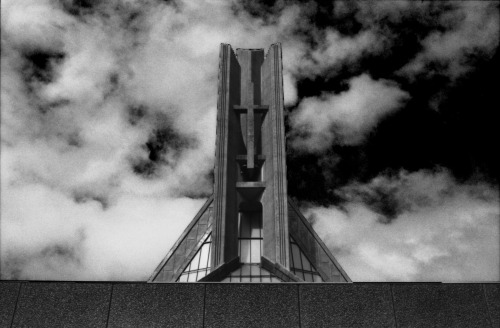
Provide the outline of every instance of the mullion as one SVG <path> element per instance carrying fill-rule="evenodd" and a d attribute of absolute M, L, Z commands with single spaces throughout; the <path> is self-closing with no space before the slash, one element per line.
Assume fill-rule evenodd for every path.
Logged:
<path fill-rule="evenodd" d="M 250 255 L 249 258 L 249 262 L 252 263 L 252 244 L 251 240 L 248 241 L 249 245 L 249 251 Z M 250 233 L 251 235 L 251 231 L 250 229 Z"/>
<path fill-rule="evenodd" d="M 298 244 L 297 244 L 293 238 L 291 238 L 290 243 L 291 244 L 295 244 L 299 250 L 300 251 L 301 269 L 297 268 L 295 268 L 296 270 L 301 272 L 302 273 L 311 273 L 320 276 L 317 270 L 309 259 L 306 255 L 302 250 Z M 314 269 L 314 271 L 309 271 L 305 270 L 303 265 L 302 262 L 302 253 L 304 256 L 309 262 L 312 269 Z M 292 258 L 292 264 L 293 262 L 293 256 L 291 256 Z M 305 275 L 303 275 L 304 277 L 305 279 Z M 293 246 L 289 247 L 292 248 L 292 247 Z"/>
<path fill-rule="evenodd" d="M 199 255 L 197 267 L 196 276 L 196 281 L 198 281 L 198 275 L 200 268 L 201 257 L 202 253 L 202 249 L 204 245 L 203 243 L 202 245 L 199 249 L 198 251 Z"/>
<path fill-rule="evenodd" d="M 318 274 L 318 275 L 320 274 L 316 271 L 309 271 L 301 269 L 299 269 L 295 268 L 295 271 L 298 271 L 304 273 Z"/>
<path fill-rule="evenodd" d="M 299 249 L 300 265 L 300 266 L 302 269 L 303 270 L 304 267 L 302 261 L 302 256 L 300 246 L 299 248 L 297 244 L 297 248 Z M 305 274 L 304 276 L 303 271 L 302 273 L 303 278 L 305 281 Z"/>
<path fill-rule="evenodd" d="M 211 256 L 211 246 L 212 244 L 211 241 L 208 247 L 207 263 L 206 267 L 208 271 L 208 268 L 210 268 L 210 263 L 209 263 Z"/>
<path fill-rule="evenodd" d="M 201 253 L 203 248 L 207 244 L 209 244 L 209 253 L 207 254 L 210 254 L 211 248 L 211 242 L 209 242 L 205 241 L 200 248 L 199 248 L 194 257 L 196 257 L 197 254 L 200 253 L 200 256 L 198 260 L 198 265 L 197 269 L 190 270 L 186 270 L 188 268 L 190 268 L 193 263 L 194 262 L 190 262 L 187 266 L 186 268 L 181 275 L 189 273 L 192 273 L 205 270 L 209 268 L 208 261 L 209 256 L 207 256 L 207 266 L 204 268 L 200 268 L 201 257 Z M 209 238 L 208 236 L 207 239 Z"/>

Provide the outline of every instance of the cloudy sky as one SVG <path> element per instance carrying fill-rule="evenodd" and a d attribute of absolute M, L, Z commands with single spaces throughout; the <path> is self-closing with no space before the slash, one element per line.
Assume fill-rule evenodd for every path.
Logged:
<path fill-rule="evenodd" d="M 336 2 L 321 6 L 310 1 L 279 1 L 270 7 L 253 1 L 55 0 L 5 0 L 1 1 L 1 279 L 100 280 L 146 280 L 211 193 L 213 185 L 218 56 L 219 43 L 229 43 L 235 48 L 264 48 L 281 41 L 283 49 L 289 195 L 294 198 L 353 281 L 499 281 L 499 215 L 498 162 L 499 2 Z"/>

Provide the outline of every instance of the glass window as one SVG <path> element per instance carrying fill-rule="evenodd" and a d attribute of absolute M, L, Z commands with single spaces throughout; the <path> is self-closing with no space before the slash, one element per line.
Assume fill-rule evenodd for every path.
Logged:
<path fill-rule="evenodd" d="M 250 229 L 251 220 L 250 222 L 251 219 L 247 214 L 240 212 L 240 238 L 250 238 L 251 236 L 251 231 L 250 233 L 251 227 Z"/>
<path fill-rule="evenodd" d="M 197 272 L 190 272 L 188 275 L 188 282 L 196 282 L 196 280 Z"/>
<path fill-rule="evenodd" d="M 199 280 L 206 276 L 207 274 L 206 270 L 201 270 L 203 271 L 199 271 L 197 276 L 197 280 Z"/>
<path fill-rule="evenodd" d="M 312 271 L 311 265 L 310 263 L 303 253 L 302 252 L 301 257 L 302 265 L 304 270 L 308 271 Z"/>
<path fill-rule="evenodd" d="M 261 253 L 261 244 L 262 240 L 258 239 L 252 239 L 254 240 L 250 240 L 251 246 L 251 252 L 250 263 L 260 263 Z"/>
<path fill-rule="evenodd" d="M 262 251 L 263 234 L 262 231 L 262 205 L 257 202 L 244 202 L 240 205 L 239 218 L 239 233 L 238 237 L 239 247 L 239 254 L 242 265 L 240 268 L 231 273 L 229 277 L 225 278 L 223 282 L 280 282 L 282 281 L 260 266 Z"/>
<path fill-rule="evenodd" d="M 252 264 L 243 264 L 242 267 L 232 272 L 229 277 L 225 278 L 222 282 L 280 282 L 282 281 L 268 271 L 262 268 L 261 268 L 260 264 L 256 264 L 250 263 Z"/>
<path fill-rule="evenodd" d="M 199 269 L 200 263 L 199 264 L 200 254 L 202 252 L 198 251 L 193 259 L 190 264 L 190 271 Z"/>
<path fill-rule="evenodd" d="M 260 263 L 262 243 L 262 205 L 256 202 L 250 203 L 245 202 L 240 206 L 239 219 L 239 254 L 241 263 Z"/>
<path fill-rule="evenodd" d="M 251 255 L 250 240 L 244 239 L 240 239 L 240 261 L 243 263 L 250 263 L 251 261 Z"/>
<path fill-rule="evenodd" d="M 201 250 L 200 254 L 200 258 L 199 267 L 201 268 L 205 268 L 210 266 L 209 259 L 209 254 L 210 256 L 209 248 L 211 247 L 202 247 Z"/>
<path fill-rule="evenodd" d="M 198 281 L 205 276 L 210 272 L 211 245 L 211 235 L 209 234 L 193 258 L 190 262 L 186 267 L 183 272 L 180 276 L 177 281 L 180 282 L 194 282 Z"/>
<path fill-rule="evenodd" d="M 243 265 L 240 271 L 241 271 L 241 275 L 244 276 L 249 276 L 250 274 L 250 266 L 246 265 Z"/>
<path fill-rule="evenodd" d="M 293 265 L 291 266 L 298 268 L 302 268 L 301 258 L 300 253 L 300 249 L 299 249 L 297 244 L 293 244 L 291 245 L 292 251 L 292 257 Z"/>
<path fill-rule="evenodd" d="M 233 275 L 237 276 L 241 276 L 242 274 L 242 269 L 240 268 L 236 270 L 233 272 Z"/>
<path fill-rule="evenodd" d="M 261 238 L 262 236 L 262 221 L 259 212 L 250 212 L 250 216 L 249 214 L 251 225 L 251 233 L 249 237 L 254 238 Z"/>
<path fill-rule="evenodd" d="M 323 282 L 321 277 L 315 268 L 306 256 L 301 250 L 299 246 L 290 235 L 290 242 L 291 264 L 291 271 L 297 276 L 307 282 Z"/>

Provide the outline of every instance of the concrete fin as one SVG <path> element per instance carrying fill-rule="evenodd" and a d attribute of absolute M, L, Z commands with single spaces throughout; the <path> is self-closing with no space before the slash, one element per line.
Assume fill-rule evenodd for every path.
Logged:
<path fill-rule="evenodd" d="M 290 244 L 291 250 L 297 245 L 299 251 L 304 254 L 307 259 L 315 270 L 306 270 L 304 271 L 318 272 L 324 282 L 351 282 L 351 280 L 335 258 L 314 230 L 311 225 L 300 212 L 291 199 L 288 199 L 288 212 L 289 228 L 291 239 Z M 294 270 L 290 262 L 291 271 L 298 275 L 299 270 Z M 299 279 L 308 278 L 305 276 L 299 275 Z M 298 265 L 292 265 L 297 269 Z M 293 258 L 292 252 L 289 257 Z"/>
<path fill-rule="evenodd" d="M 171 249 L 160 263 L 147 282 L 153 283 L 170 282 L 175 282 L 194 258 L 210 236 L 212 230 L 213 212 L 213 195 L 206 202 L 191 222 Z"/>

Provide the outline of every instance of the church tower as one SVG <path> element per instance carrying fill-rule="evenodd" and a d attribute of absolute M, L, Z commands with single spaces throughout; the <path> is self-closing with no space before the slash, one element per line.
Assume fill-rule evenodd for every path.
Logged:
<path fill-rule="evenodd" d="M 229 44 L 220 44 L 217 119 L 216 152 L 214 175 L 214 192 L 151 276 L 148 282 L 185 282 L 208 281 L 239 282 L 351 282 L 334 257 L 287 195 L 286 161 L 283 102 L 282 57 L 280 44 L 272 44 L 266 55 L 263 49 L 236 49 L 235 53 Z"/>

